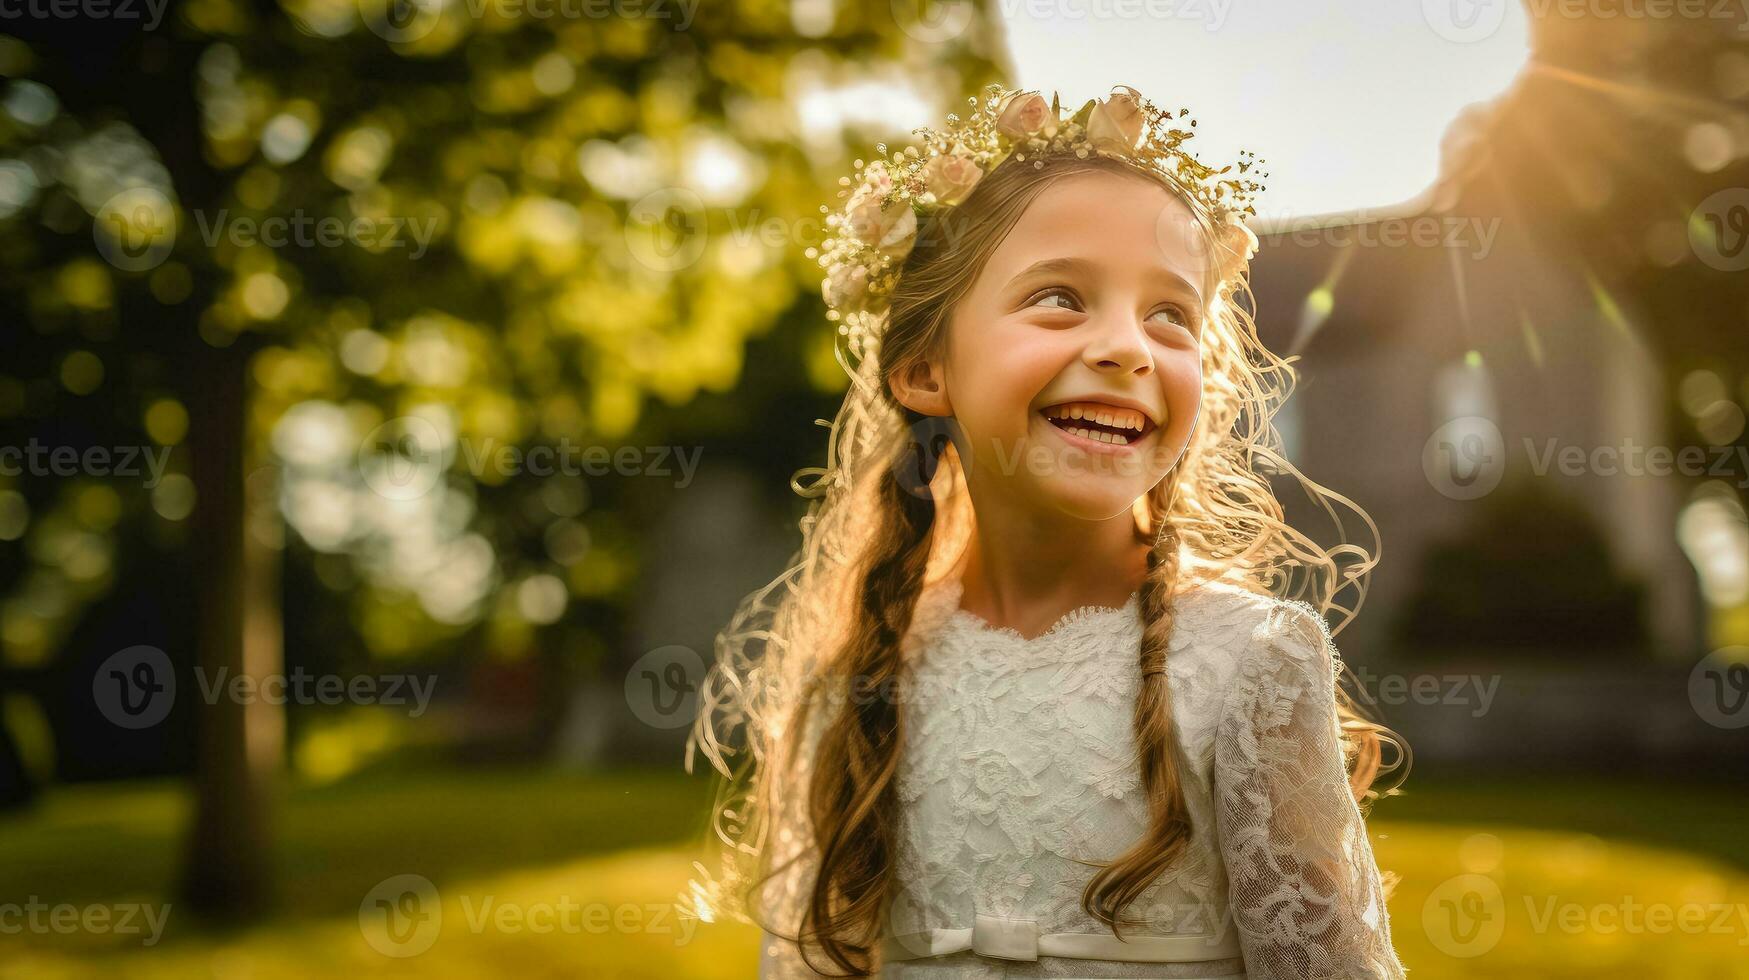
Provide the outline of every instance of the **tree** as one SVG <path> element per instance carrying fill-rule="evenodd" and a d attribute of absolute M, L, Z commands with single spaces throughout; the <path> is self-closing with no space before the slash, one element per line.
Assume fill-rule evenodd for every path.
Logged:
<path fill-rule="evenodd" d="M 80 399 L 94 443 L 124 435 L 182 448 L 173 467 L 191 485 L 193 512 L 129 487 L 128 517 L 188 523 L 201 603 L 197 661 L 210 672 L 261 675 L 278 671 L 278 514 L 310 553 L 346 557 L 363 585 L 346 595 L 362 645 L 376 656 L 401 656 L 458 635 L 501 650 L 538 648 L 544 635 L 614 642 L 616 608 L 633 581 L 636 535 L 615 519 L 635 487 L 497 464 L 499 449 L 647 443 L 659 435 L 645 404 L 675 405 L 737 384 L 746 343 L 784 318 L 815 321 L 814 356 L 830 349 L 812 262 L 802 254 L 850 151 L 934 119 L 996 77 L 989 21 L 926 22 L 881 9 L 845 10 L 801 36 L 790 5 L 753 2 L 617 10 L 479 2 L 389 7 L 328 1 L 193 0 L 172 7 L 161 28 L 115 32 L 92 58 L 90 34 L 9 48 L 14 89 L 46 101 L 40 122 L 10 116 L 7 149 L 30 166 L 31 196 L 4 219 L 5 267 L 37 379 L 96 360 L 99 383 Z M 266 821 L 282 723 L 267 707 L 220 701 L 203 712 L 184 893 L 201 911 L 247 917 L 269 901 Z M 922 102 L 908 121 L 857 104 L 850 82 L 870 78 L 902 92 L 910 77 Z M 49 479 L 27 489 L 25 541 L 44 534 L 38 514 L 87 484 Z M 38 431 L 67 398 L 56 390 L 10 421 L 18 433 Z M 66 159 L 131 160 L 99 180 L 65 168 Z M 186 439 L 152 411 L 185 419 Z"/>

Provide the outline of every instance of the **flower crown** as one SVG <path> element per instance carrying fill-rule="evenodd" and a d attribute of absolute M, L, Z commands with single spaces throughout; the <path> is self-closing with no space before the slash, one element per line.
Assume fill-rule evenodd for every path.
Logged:
<path fill-rule="evenodd" d="M 806 250 L 826 272 L 822 285 L 828 319 L 839 322 L 838 333 L 849 338 L 852 351 L 859 355 L 876 348 L 890 297 L 905 259 L 915 243 L 919 217 L 962 203 L 980 179 L 1011 155 L 1042 168 L 1045 156 L 1070 153 L 1082 159 L 1094 154 L 1125 161 L 1165 177 L 1222 232 L 1229 267 L 1248 261 L 1258 242 L 1244 223 L 1244 216 L 1256 214 L 1251 202 L 1264 185 L 1244 176 L 1264 161 L 1245 150 L 1237 163 L 1215 171 L 1181 148 L 1194 135 L 1195 119 L 1187 130 L 1175 124 L 1190 111 L 1180 108 L 1176 115 L 1151 103 L 1132 87 L 1117 85 L 1105 100 L 1091 100 L 1065 118 L 1055 93 L 1049 104 L 1037 92 L 1008 90 L 989 84 L 982 106 L 974 96 L 969 119 L 950 113 L 946 130 L 914 129 L 922 142 L 866 164 L 856 159 L 857 176 L 841 178 L 839 197 L 849 199 L 836 214 L 823 204 L 828 232 L 820 247 Z M 876 150 L 886 156 L 888 147 L 882 142 Z"/>

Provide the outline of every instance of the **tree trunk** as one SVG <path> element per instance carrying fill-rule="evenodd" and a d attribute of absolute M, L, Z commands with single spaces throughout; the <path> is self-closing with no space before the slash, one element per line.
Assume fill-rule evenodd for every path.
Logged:
<path fill-rule="evenodd" d="M 243 922 L 262 913 L 271 902 L 270 802 L 283 749 L 283 709 L 254 698 L 231 698 L 231 682 L 241 676 L 254 680 L 248 689 L 258 691 L 261 679 L 283 671 L 278 585 L 278 548 L 252 532 L 246 434 L 249 346 L 242 340 L 224 349 L 197 343 L 190 450 L 196 497 L 193 544 L 198 564 L 197 664 L 202 676 L 190 692 L 201 699 L 197 731 L 194 813 L 181 889 L 183 900 L 197 913 L 212 919 Z M 211 688 L 217 697 L 207 704 L 205 689 Z"/>

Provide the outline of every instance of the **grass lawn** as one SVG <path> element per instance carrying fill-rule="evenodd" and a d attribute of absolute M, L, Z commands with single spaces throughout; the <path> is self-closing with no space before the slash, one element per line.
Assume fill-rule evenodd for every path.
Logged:
<path fill-rule="evenodd" d="M 753 977 L 756 954 L 752 931 L 739 926 L 682 922 L 667 909 L 689 878 L 709 793 L 703 779 L 634 772 L 586 775 L 531 771 L 367 773 L 330 786 L 291 789 L 277 811 L 275 856 L 283 896 L 276 916 L 259 927 L 237 931 L 210 930 L 171 904 L 158 943 L 104 929 L 14 928 L 4 909 L 31 901 L 123 915 L 125 906 L 169 901 L 188 805 L 179 784 L 162 782 L 57 788 L 31 813 L 0 818 L 0 977 L 520 976 L 705 980 Z M 1391 902 L 1394 940 L 1414 978 L 1749 978 L 1749 854 L 1741 794 L 1706 788 L 1619 783 L 1503 781 L 1441 785 L 1416 775 L 1411 795 L 1381 803 L 1373 824 L 1379 860 L 1404 878 Z"/>

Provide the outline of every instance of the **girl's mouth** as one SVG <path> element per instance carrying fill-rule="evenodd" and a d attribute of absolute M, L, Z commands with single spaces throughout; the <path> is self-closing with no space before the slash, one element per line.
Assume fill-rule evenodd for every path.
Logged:
<path fill-rule="evenodd" d="M 1095 402 L 1068 402 L 1040 409 L 1040 414 L 1052 425 L 1071 436 L 1095 443 L 1118 447 L 1132 445 L 1147 437 L 1158 426 L 1141 411 Z"/>

